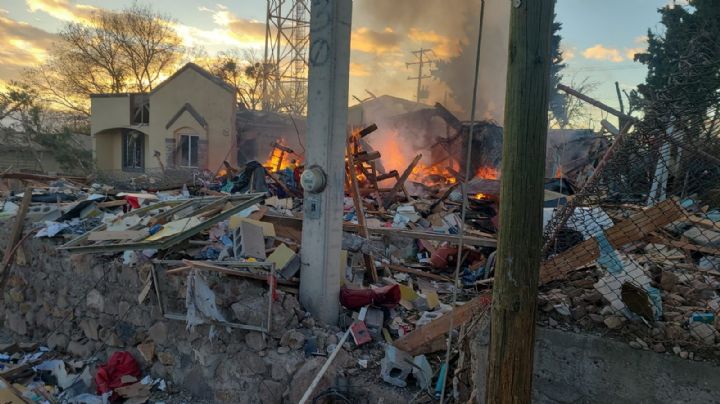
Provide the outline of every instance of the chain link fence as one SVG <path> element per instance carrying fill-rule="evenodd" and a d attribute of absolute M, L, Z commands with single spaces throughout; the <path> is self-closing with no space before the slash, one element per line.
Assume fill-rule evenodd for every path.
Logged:
<path fill-rule="evenodd" d="M 544 260 L 541 268 L 539 301 L 542 321 L 549 325 L 597 331 L 625 336 L 634 347 L 664 352 L 671 350 L 682 357 L 720 358 L 720 319 L 720 161 L 720 108 L 717 100 L 698 106 L 688 100 L 698 97 L 685 84 L 704 74 L 709 64 L 703 64 L 690 71 L 681 70 L 669 80 L 668 90 L 659 93 L 644 106 L 642 120 L 626 117 L 620 118 L 625 127 L 611 138 L 612 144 L 602 157 L 595 162 L 593 172 L 584 183 L 575 184 L 580 188 L 565 204 L 545 211 Z"/>

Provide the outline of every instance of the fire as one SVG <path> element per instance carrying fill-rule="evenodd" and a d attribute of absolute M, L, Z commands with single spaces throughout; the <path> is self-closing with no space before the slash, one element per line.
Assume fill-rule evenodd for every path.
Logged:
<path fill-rule="evenodd" d="M 479 200 L 487 199 L 489 198 L 488 195 L 487 195 L 483 193 L 478 193 L 473 196 L 474 199 Z"/>
<path fill-rule="evenodd" d="M 217 177 L 224 177 L 227 173 L 227 169 L 225 168 L 221 168 L 217 173 Z"/>
<path fill-rule="evenodd" d="M 292 160 L 296 159 L 296 156 L 292 156 L 288 153 L 276 147 L 273 147 L 269 157 L 263 164 L 263 166 L 272 171 L 275 172 L 288 168 L 292 168 L 293 165 Z M 277 142 L 278 145 L 284 145 L 283 139 L 279 139 Z"/>
<path fill-rule="evenodd" d="M 457 180 L 450 172 L 447 167 L 442 164 L 439 164 L 428 166 L 419 162 L 413 171 L 411 176 L 411 180 L 422 183 L 429 186 L 438 185 L 453 185 Z"/>
<path fill-rule="evenodd" d="M 477 178 L 486 179 L 490 179 L 495 180 L 499 178 L 499 172 L 496 168 L 488 166 L 484 167 L 481 167 L 477 169 L 475 176 Z"/>

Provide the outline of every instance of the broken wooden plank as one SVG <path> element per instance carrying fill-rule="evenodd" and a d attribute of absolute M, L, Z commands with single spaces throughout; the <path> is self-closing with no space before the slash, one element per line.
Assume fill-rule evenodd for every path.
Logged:
<path fill-rule="evenodd" d="M 353 200 L 356 216 L 358 221 L 359 233 L 365 238 L 369 238 L 369 235 L 365 219 L 365 212 L 361 200 L 358 183 L 355 170 L 355 163 L 350 144 L 347 145 L 347 155 L 348 163 L 346 168 L 346 172 L 350 186 L 350 192 Z M 378 282 L 378 277 L 377 270 L 372 256 L 363 253 L 363 259 L 369 275 L 372 282 Z"/>
<path fill-rule="evenodd" d="M 440 117 L 451 127 L 457 131 L 460 131 L 462 128 L 462 122 L 443 105 L 437 101 L 434 106 Z"/>
<path fill-rule="evenodd" d="M 388 179 L 393 178 L 399 178 L 399 174 L 396 170 L 392 170 L 387 173 L 378 175 L 377 174 L 376 178 L 378 182 Z"/>
<path fill-rule="evenodd" d="M 684 250 L 688 251 L 699 252 L 706 254 L 713 255 L 720 255 L 720 249 L 711 247 L 699 246 L 695 244 L 689 242 L 676 240 L 672 240 L 657 233 L 652 233 L 650 237 L 645 238 L 646 241 L 655 244 L 660 244 L 670 246 Z"/>
<path fill-rule="evenodd" d="M 241 277 L 268 282 L 268 274 L 262 273 L 262 274 L 225 267 L 201 261 L 182 260 L 184 266 L 165 271 L 166 274 L 173 275 L 181 274 L 191 269 L 195 269 L 206 270 L 225 274 L 226 275 Z M 277 284 L 294 287 L 298 286 L 300 282 L 289 280 L 277 279 Z M 238 267 L 242 267 L 242 263 L 236 263 Z"/>
<path fill-rule="evenodd" d="M 360 138 L 362 138 L 370 134 L 378 129 L 378 126 L 374 123 L 357 132 Z"/>
<path fill-rule="evenodd" d="M 154 241 L 150 240 L 146 240 L 138 242 L 119 242 L 107 244 L 73 245 L 70 246 L 67 244 L 58 248 L 74 253 L 99 252 L 110 252 L 132 250 L 154 249 L 161 250 L 166 249 L 199 233 L 210 228 L 217 223 L 227 219 L 231 216 L 263 200 L 265 195 L 261 193 L 251 194 L 235 195 L 222 198 L 211 197 L 206 199 L 213 202 L 203 206 L 197 211 L 190 212 L 187 216 L 196 216 L 216 208 L 218 206 L 225 206 L 227 202 L 233 202 L 233 206 L 214 216 L 176 234 Z M 161 218 L 168 217 L 176 212 L 181 207 L 177 207 L 154 217 Z M 85 239 L 76 239 L 70 243 L 75 243 Z"/>
<path fill-rule="evenodd" d="M 409 238 L 425 240 L 445 241 L 454 244 L 459 243 L 460 237 L 457 235 L 408 230 L 382 227 L 377 228 L 368 228 L 369 234 L 384 236 L 395 236 L 405 238 Z M 496 240 L 492 238 L 478 237 L 472 237 L 467 235 L 463 237 L 463 243 L 467 245 L 486 247 L 496 247 Z M 342 228 L 346 231 L 357 232 L 357 225 L 350 223 L 345 223 Z"/>
<path fill-rule="evenodd" d="M 605 231 L 605 236 L 609 242 L 615 249 L 619 249 L 626 244 L 640 240 L 649 235 L 656 230 L 679 219 L 684 216 L 682 208 L 673 200 L 666 200 L 654 206 L 634 214 L 629 218 L 616 224 Z M 555 280 L 563 279 L 567 274 L 582 266 L 599 258 L 600 252 L 597 240 L 593 237 L 547 260 L 542 264 L 540 272 L 540 282 L 545 283 Z"/>
<path fill-rule="evenodd" d="M 382 158 L 381 157 L 381 153 L 377 151 L 363 151 L 354 156 L 353 155 L 354 161 L 357 164 L 368 162 Z M 349 156 L 351 155 L 350 153 Z"/>
<path fill-rule="evenodd" d="M 451 323 L 453 328 L 457 328 L 469 321 L 475 315 L 489 308 L 491 301 L 491 294 L 482 294 L 436 319 L 425 325 L 417 328 L 408 334 L 400 338 L 393 343 L 395 347 L 414 356 L 430 352 L 426 346 L 435 339 L 449 332 Z"/>
<path fill-rule="evenodd" d="M 3 259 L 2 264 L 0 267 L 0 300 L 2 299 L 4 286 L 8 275 L 7 272 L 11 265 L 14 254 L 17 250 L 18 243 L 20 242 L 23 230 L 25 218 L 29 209 L 32 198 L 32 187 L 26 187 L 21 204 L 16 214 L 15 222 L 13 226 Z"/>
<path fill-rule="evenodd" d="M 124 240 L 135 240 L 146 237 L 150 234 L 148 230 L 125 230 L 123 231 L 97 231 L 91 232 L 88 236 L 87 240 L 92 241 Z"/>
<path fill-rule="evenodd" d="M 695 216 L 691 216 L 687 219 L 692 223 L 711 230 L 720 231 L 720 223 L 715 222 L 709 219 L 702 218 Z"/>
<path fill-rule="evenodd" d="M 397 272 L 412 274 L 418 276 L 441 281 L 448 282 L 452 282 L 452 280 L 448 277 L 440 275 L 430 272 L 408 267 L 404 267 L 399 265 L 391 264 L 386 264 L 385 267 Z"/>
<path fill-rule="evenodd" d="M 385 198 L 385 208 L 388 208 L 394 201 L 395 197 L 399 191 L 403 189 L 405 182 L 408 178 L 419 162 L 422 158 L 422 154 L 418 154 L 408 166 L 400 177 L 391 191 Z"/>
<path fill-rule="evenodd" d="M 123 199 L 118 199 L 120 200 L 114 200 L 96 203 L 96 207 L 101 208 L 107 208 L 114 207 L 123 206 L 127 204 L 127 200 Z"/>

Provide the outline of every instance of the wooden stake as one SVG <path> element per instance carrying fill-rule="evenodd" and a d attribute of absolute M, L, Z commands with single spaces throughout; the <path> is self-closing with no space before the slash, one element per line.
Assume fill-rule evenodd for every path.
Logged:
<path fill-rule="evenodd" d="M 355 169 L 355 163 L 350 144 L 350 142 L 347 147 L 347 173 L 350 190 L 353 200 L 359 228 L 360 235 L 367 239 L 369 235 L 365 219 L 365 213 L 360 194 Z M 378 282 L 378 277 L 377 272 L 373 258 L 369 255 L 363 254 L 364 261 L 372 282 Z"/>
<path fill-rule="evenodd" d="M 509 51 L 505 110 L 500 207 L 500 228 L 493 292 L 492 321 L 485 403 L 530 403 L 532 398 L 533 360 L 537 307 L 537 294 L 542 242 L 543 179 L 548 118 L 548 84 L 551 59 L 550 43 L 554 1 L 514 1 L 511 6 Z"/>
<path fill-rule="evenodd" d="M 5 283 L 8 276 L 8 270 L 11 266 L 13 258 L 17 249 L 17 244 L 21 239 L 24 223 L 32 198 L 32 187 L 26 187 L 24 193 L 22 201 L 16 215 L 16 218 L 8 245 L 7 245 L 6 250 L 0 271 L 0 300 L 2 300 Z"/>

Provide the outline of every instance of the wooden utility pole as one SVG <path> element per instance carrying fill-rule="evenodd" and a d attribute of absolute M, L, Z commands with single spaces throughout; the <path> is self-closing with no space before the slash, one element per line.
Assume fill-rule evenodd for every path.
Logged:
<path fill-rule="evenodd" d="M 434 53 L 432 49 L 424 49 L 422 48 L 412 52 L 418 60 L 415 62 L 406 62 L 406 68 L 416 65 L 418 66 L 418 75 L 414 77 L 408 77 L 408 80 L 417 80 L 416 101 L 419 104 L 421 99 L 427 98 L 427 89 L 422 86 L 422 80 L 432 78 L 432 75 L 425 73 L 424 68 L 426 65 L 431 67 L 436 61 L 433 59 Z"/>
<path fill-rule="evenodd" d="M 554 11 L 554 0 L 513 0 L 511 8 L 509 49 L 504 127 L 500 212 L 500 226 L 493 293 L 491 334 L 488 364 L 486 403 L 531 403 L 532 377 L 538 280 L 541 259 L 543 190 L 546 142 L 548 123 L 548 84 L 551 59 L 550 47 L 551 27 Z"/>

